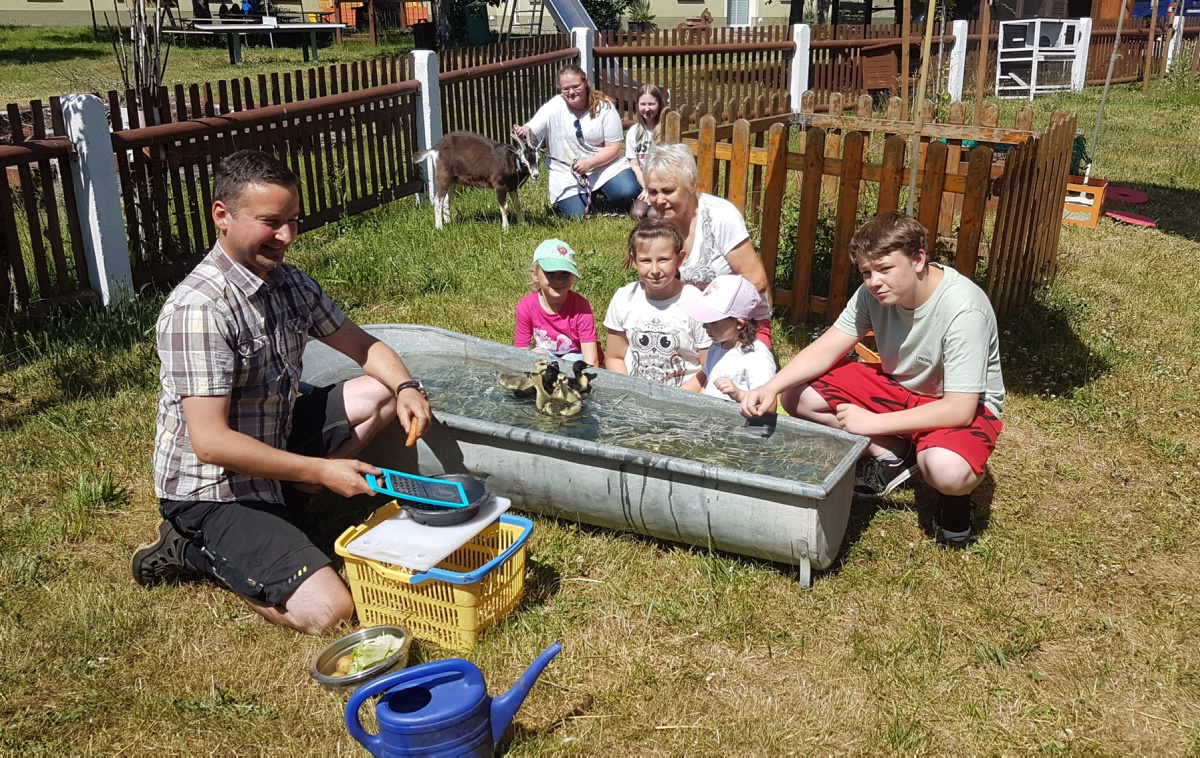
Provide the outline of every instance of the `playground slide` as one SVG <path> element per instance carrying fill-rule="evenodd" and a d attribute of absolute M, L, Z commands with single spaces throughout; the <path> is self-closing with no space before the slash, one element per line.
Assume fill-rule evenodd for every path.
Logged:
<path fill-rule="evenodd" d="M 564 33 L 570 33 L 571 29 L 579 27 L 594 31 L 598 28 L 579 0 L 547 0 L 547 6 L 560 30 Z"/>

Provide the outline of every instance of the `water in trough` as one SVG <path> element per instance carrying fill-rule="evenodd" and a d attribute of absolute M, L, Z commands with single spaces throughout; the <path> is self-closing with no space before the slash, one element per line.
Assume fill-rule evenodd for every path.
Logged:
<path fill-rule="evenodd" d="M 513 369 L 498 362 L 439 353 L 415 353 L 405 357 L 414 375 L 422 378 L 434 411 L 573 438 L 622 447 L 801 482 L 820 484 L 847 454 L 854 442 L 823 434 L 815 434 L 791 427 L 753 426 L 731 411 L 734 405 L 716 411 L 711 404 L 658 401 L 649 409 L 646 397 L 633 398 L 630 392 L 605 386 L 606 372 L 598 370 L 593 392 L 585 396 L 583 413 L 571 418 L 549 417 L 538 412 L 532 400 L 517 399 L 497 384 L 497 375 Z"/>

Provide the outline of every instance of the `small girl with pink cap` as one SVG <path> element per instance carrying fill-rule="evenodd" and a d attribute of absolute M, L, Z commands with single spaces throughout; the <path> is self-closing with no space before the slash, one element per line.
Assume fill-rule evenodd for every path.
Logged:
<path fill-rule="evenodd" d="M 745 392 L 758 388 L 775 376 L 777 370 L 774 356 L 764 343 L 755 337 L 760 324 L 752 317 L 761 304 L 761 296 L 750 282 L 741 275 L 729 274 L 716 276 L 699 298 L 681 302 L 680 307 L 690 318 L 702 324 L 712 341 L 702 370 L 683 385 L 683 389 L 740 402 Z"/>

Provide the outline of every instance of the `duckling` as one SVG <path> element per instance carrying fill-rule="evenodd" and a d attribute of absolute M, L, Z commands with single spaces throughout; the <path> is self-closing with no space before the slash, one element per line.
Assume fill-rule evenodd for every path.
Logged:
<path fill-rule="evenodd" d="M 548 392 L 552 391 L 554 381 L 560 372 L 557 362 L 549 363 L 545 360 L 537 360 L 534 365 L 534 371 L 520 374 L 500 374 L 497 381 L 504 389 L 512 391 L 514 396 L 521 399 L 528 399 L 535 397 L 534 385 L 537 380 L 541 380 Z"/>
<path fill-rule="evenodd" d="M 556 379 L 551 396 L 574 403 L 578 401 L 582 402 L 582 394 L 571 385 L 571 378 L 564 374 L 560 374 Z"/>
<path fill-rule="evenodd" d="M 574 378 L 568 377 L 567 381 L 571 388 L 580 393 L 587 393 L 591 391 L 591 383 L 596 377 L 596 373 L 585 373 L 585 369 L 589 367 L 585 360 L 577 360 L 571 365 L 574 372 Z"/>
<path fill-rule="evenodd" d="M 560 387 L 565 386 L 566 377 L 560 375 L 555 382 L 555 394 L 549 393 L 541 382 L 535 382 L 533 386 L 536 396 L 536 405 L 539 411 L 547 415 L 567 417 L 577 415 L 582 409 L 582 401 L 577 392 L 572 394 L 574 398 L 560 396 Z"/>
<path fill-rule="evenodd" d="M 547 392 L 552 393 L 555 383 L 561 374 L 561 370 L 557 361 L 550 361 L 545 368 L 535 371 L 535 375 L 540 376 L 540 382 Z M 515 397 L 523 399 L 530 399 L 535 397 L 535 390 L 533 384 L 537 383 L 535 380 L 527 390 L 517 391 L 513 393 Z M 543 360 L 538 363 L 547 363 Z"/>

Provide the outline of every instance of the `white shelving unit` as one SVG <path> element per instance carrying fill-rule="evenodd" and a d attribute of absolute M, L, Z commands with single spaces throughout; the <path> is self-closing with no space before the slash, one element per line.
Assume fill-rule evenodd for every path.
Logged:
<path fill-rule="evenodd" d="M 1000 22 L 995 88 L 997 97 L 1033 99 L 1036 94 L 1071 89 L 1074 70 L 1082 41 L 1077 20 L 1071 19 L 1043 19 L 1039 18 Z"/>

